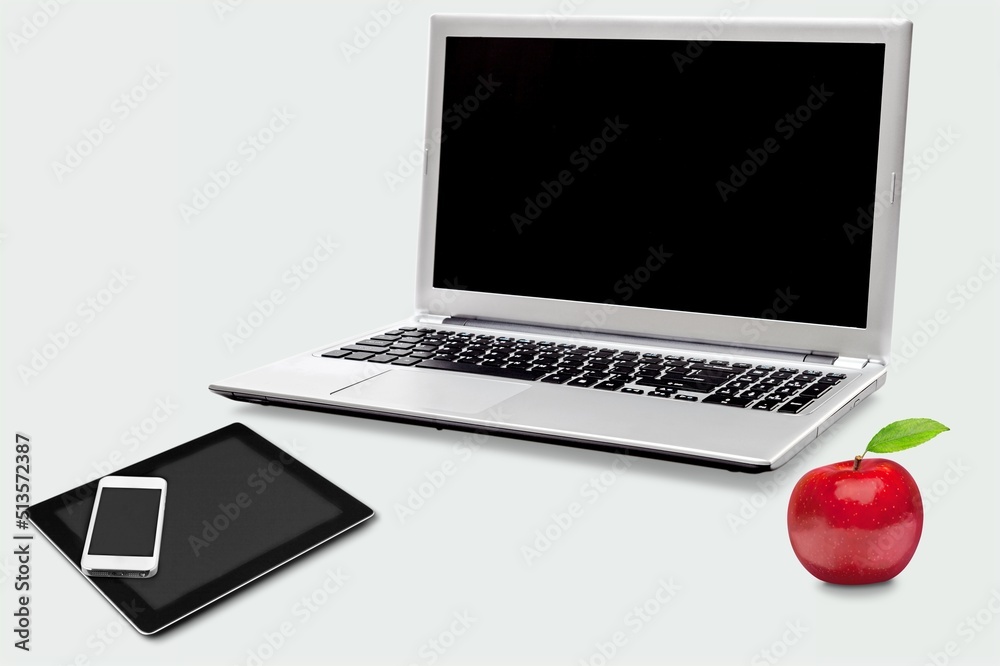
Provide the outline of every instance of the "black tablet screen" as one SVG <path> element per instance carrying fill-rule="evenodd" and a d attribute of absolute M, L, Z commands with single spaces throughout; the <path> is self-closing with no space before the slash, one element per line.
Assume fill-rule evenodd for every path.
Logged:
<path fill-rule="evenodd" d="M 154 610 L 167 605 L 204 586 L 339 515 L 342 510 L 285 468 L 291 459 L 281 452 L 270 458 L 232 437 L 150 470 L 149 475 L 167 478 L 169 491 L 166 506 L 158 574 L 150 579 L 126 579 L 122 581 Z M 73 532 L 85 534 L 90 511 L 82 502 L 57 509 L 56 514 Z"/>

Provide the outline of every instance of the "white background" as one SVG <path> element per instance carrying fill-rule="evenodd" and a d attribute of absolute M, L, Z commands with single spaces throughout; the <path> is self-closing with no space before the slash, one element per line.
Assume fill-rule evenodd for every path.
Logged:
<path fill-rule="evenodd" d="M 621 630 L 628 640 L 608 663 L 768 663 L 759 651 L 773 648 L 783 664 L 923 664 L 953 640 L 958 650 L 949 663 L 982 664 L 1000 651 L 1000 619 L 987 603 L 1000 592 L 996 408 L 997 280 L 975 283 L 997 250 L 997 4 L 983 1 L 719 2 L 585 1 L 576 14 L 908 17 L 915 23 L 893 349 L 899 358 L 886 387 L 780 474 L 753 476 L 640 459 L 591 504 L 580 488 L 612 467 L 612 455 L 492 437 L 466 461 L 456 448 L 469 438 L 454 432 L 233 403 L 208 393 L 209 382 L 407 316 L 412 309 L 419 194 L 418 175 L 390 191 L 384 176 L 422 140 L 428 21 L 433 12 L 558 13 L 558 0 L 406 2 L 388 26 L 349 62 L 341 50 L 386 2 L 246 2 L 221 16 L 210 2 L 72 2 L 34 33 L 22 23 L 40 11 L 37 2 L 2 3 L 2 220 L 3 494 L 12 505 L 14 430 L 32 435 L 32 496 L 36 502 L 82 482 L 91 474 L 142 459 L 234 421 L 247 423 L 374 508 L 375 521 L 156 638 L 141 637 L 45 542 L 36 540 L 31 572 L 32 653 L 14 650 L 11 509 L 1 523 L 3 661 L 40 664 L 244 664 L 285 621 L 295 630 L 266 663 L 429 663 L 427 642 L 448 631 L 456 612 L 476 618 L 437 663 L 603 663 L 596 647 Z M 909 567 L 888 585 L 854 588 L 826 586 L 805 573 L 788 545 L 784 516 L 792 484 L 806 469 L 854 456 L 886 422 L 912 416 L 936 417 L 953 431 L 896 458 L 916 477 L 928 505 L 924 537 Z M 202 214 L 185 224 L 177 208 L 234 158 L 242 170 Z M 574 501 L 584 502 L 585 513 L 529 566 L 520 551 Z M 244 343 L 230 350 L 224 338 L 274 288 L 287 298 Z M 448 460 L 458 471 L 405 523 L 394 508 Z M 73 171 L 58 178 L 52 167 L 106 117 L 114 128 Z M 350 580 L 304 623 L 293 608 L 338 567 Z M 239 145 L 268 124 L 274 109 L 287 109 L 295 119 L 250 163 Z M 310 254 L 321 236 L 340 246 L 297 290 L 281 277 Z M 74 322 L 80 329 L 37 375 L 23 379 L 18 370 L 59 331 Z M 626 615 L 654 595 L 662 579 L 680 589 L 636 634 Z M 124 119 L 114 101 L 142 82 L 148 66 L 167 74 Z M 94 317 L 78 308 L 124 269 L 132 278 Z M 176 404 L 171 415 L 152 429 L 157 399 Z M 133 446 L 122 435 L 145 422 L 149 435 Z M 947 321 L 927 336 L 920 327 L 939 310 Z M 967 634 L 959 624 L 978 613 L 987 624 Z M 981 288 L 971 300 L 956 298 L 958 284 Z M 806 628 L 800 638 L 786 632 L 787 622 Z M 10 35 L 33 35 L 16 46 Z"/>

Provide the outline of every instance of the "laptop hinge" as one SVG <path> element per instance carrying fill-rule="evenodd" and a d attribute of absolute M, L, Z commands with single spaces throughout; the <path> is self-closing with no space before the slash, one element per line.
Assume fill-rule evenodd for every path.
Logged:
<path fill-rule="evenodd" d="M 417 316 L 416 319 L 419 323 L 428 324 L 435 324 L 439 325 L 444 323 L 448 318 L 448 316 L 442 315 L 433 315 L 424 313 Z"/>
<path fill-rule="evenodd" d="M 838 358 L 837 356 L 817 353 L 810 353 L 812 354 L 807 354 L 803 360 L 806 362 L 827 365 L 835 365 Z"/>
<path fill-rule="evenodd" d="M 836 367 L 856 369 L 862 369 L 869 363 L 868 359 L 852 357 L 840 356 L 834 360 L 833 365 Z"/>

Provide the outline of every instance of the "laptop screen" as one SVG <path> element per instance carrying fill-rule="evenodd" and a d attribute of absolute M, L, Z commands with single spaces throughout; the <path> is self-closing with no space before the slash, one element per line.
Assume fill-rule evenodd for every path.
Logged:
<path fill-rule="evenodd" d="M 866 328 L 885 45 L 872 43 L 736 42 L 539 38 L 447 37 L 442 125 L 430 148 L 441 150 L 433 286 L 439 288 L 860 328 Z"/>

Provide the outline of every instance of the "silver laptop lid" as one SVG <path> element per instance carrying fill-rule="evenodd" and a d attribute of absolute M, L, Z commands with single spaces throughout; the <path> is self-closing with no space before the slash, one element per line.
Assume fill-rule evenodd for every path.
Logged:
<path fill-rule="evenodd" d="M 907 21 L 774 19 L 709 19 L 572 17 L 555 21 L 545 17 L 439 15 L 432 17 L 425 156 L 417 295 L 419 312 L 837 356 L 885 362 L 889 356 L 903 153 L 911 26 Z"/>

